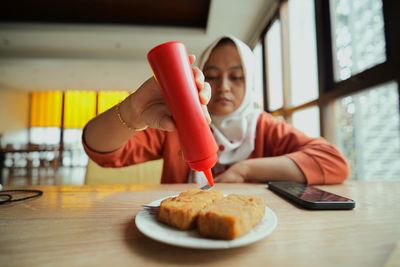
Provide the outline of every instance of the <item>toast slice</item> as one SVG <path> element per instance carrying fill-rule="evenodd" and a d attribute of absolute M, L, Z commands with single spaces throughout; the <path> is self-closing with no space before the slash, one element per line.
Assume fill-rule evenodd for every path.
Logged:
<path fill-rule="evenodd" d="M 251 196 L 232 194 L 213 204 L 207 207 L 200 212 L 198 216 L 197 225 L 200 235 L 211 238 L 220 239 L 231 240 L 243 235 L 250 231 L 253 227 L 259 223 L 263 217 L 265 212 L 265 205 L 262 199 L 257 197 Z"/>
<path fill-rule="evenodd" d="M 182 230 L 186 230 L 190 229 L 195 228 L 197 220 L 198 215 L 201 210 L 217 201 L 221 200 L 224 197 L 222 192 L 217 190 L 210 190 L 190 189 L 186 191 L 181 193 L 176 197 L 168 198 L 162 201 L 160 205 L 160 211 L 158 217 L 159 221 L 163 222 L 171 226 Z"/>

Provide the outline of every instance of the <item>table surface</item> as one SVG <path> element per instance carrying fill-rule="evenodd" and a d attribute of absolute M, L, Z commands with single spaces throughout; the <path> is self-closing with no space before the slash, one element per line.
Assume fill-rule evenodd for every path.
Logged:
<path fill-rule="evenodd" d="M 271 235 L 260 241 L 245 247 L 225 250 L 200 250 L 176 247 L 153 241 L 139 232 L 135 225 L 134 219 L 142 205 L 166 196 L 173 195 L 194 186 L 189 184 L 161 185 L 61 186 L 33 187 L 44 191 L 44 195 L 37 199 L 0 206 L 0 266 L 158 266 L 188 264 L 214 266 L 384 266 L 400 238 L 400 182 L 394 181 L 370 182 L 353 181 L 340 185 L 318 187 L 356 200 L 356 209 L 348 211 L 310 211 L 297 208 L 266 189 L 266 185 L 254 184 L 219 184 L 215 187 L 226 193 L 253 194 L 263 198 L 265 202 L 278 216 L 278 226 Z"/>

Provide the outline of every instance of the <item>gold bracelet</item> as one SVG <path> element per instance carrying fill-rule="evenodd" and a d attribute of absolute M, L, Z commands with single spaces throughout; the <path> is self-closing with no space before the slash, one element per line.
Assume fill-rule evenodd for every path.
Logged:
<path fill-rule="evenodd" d="M 144 128 L 134 128 L 127 123 L 122 117 L 120 111 L 120 105 L 122 102 L 121 100 L 116 106 L 116 108 L 117 116 L 120 122 L 126 127 L 130 130 L 133 131 L 141 131 L 145 130 L 148 126 L 142 127 Z"/>

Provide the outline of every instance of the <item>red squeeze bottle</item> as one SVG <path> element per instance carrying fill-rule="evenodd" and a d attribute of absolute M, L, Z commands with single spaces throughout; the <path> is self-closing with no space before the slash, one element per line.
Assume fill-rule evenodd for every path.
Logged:
<path fill-rule="evenodd" d="M 217 155 L 218 147 L 212 134 L 209 126 L 203 114 L 198 93 L 186 48 L 182 43 L 175 41 L 165 43 L 161 44 L 151 49 L 147 56 L 155 77 L 162 90 L 165 101 L 171 113 L 176 125 L 179 139 L 185 160 L 193 170 L 204 172 L 210 186 L 214 185 L 211 169 L 217 162 Z"/>

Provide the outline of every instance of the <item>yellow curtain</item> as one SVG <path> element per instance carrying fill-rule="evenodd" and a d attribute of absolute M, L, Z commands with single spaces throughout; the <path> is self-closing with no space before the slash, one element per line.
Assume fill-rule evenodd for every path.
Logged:
<path fill-rule="evenodd" d="M 64 110 L 62 110 L 62 98 L 63 92 L 59 91 L 46 91 L 42 92 L 35 92 L 31 93 L 30 115 L 30 127 L 61 127 L 61 114 L 64 113 L 64 128 L 83 128 L 88 121 L 96 115 L 96 91 L 66 91 L 64 94 Z M 103 112 L 110 108 L 128 96 L 130 92 L 124 91 L 98 91 L 97 106 L 97 110 L 98 114 Z"/>
<path fill-rule="evenodd" d="M 64 94 L 64 128 L 83 128 L 88 121 L 93 118 L 96 114 L 96 91 L 66 91 Z"/>
<path fill-rule="evenodd" d="M 126 98 L 129 94 L 127 91 L 101 91 L 99 92 L 98 93 L 98 114 L 102 113 Z"/>
<path fill-rule="evenodd" d="M 43 92 L 35 92 L 31 93 L 30 112 L 30 127 L 61 127 L 62 97 L 62 91 L 45 91 Z"/>

